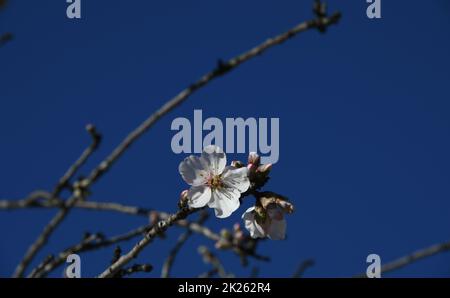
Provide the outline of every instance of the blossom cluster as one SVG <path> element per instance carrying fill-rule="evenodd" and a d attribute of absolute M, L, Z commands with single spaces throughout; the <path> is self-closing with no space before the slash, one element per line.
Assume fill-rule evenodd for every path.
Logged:
<path fill-rule="evenodd" d="M 184 181 L 190 185 L 190 189 L 182 192 L 181 201 L 186 203 L 191 208 L 202 208 L 206 206 L 214 209 L 217 218 L 227 218 L 238 209 L 244 196 L 253 195 L 256 199 L 255 205 L 244 212 L 242 218 L 252 238 L 263 238 L 267 237 L 275 240 L 284 239 L 286 231 L 286 221 L 283 215 L 293 212 L 293 205 L 284 197 L 272 192 L 262 192 L 258 191 L 268 180 L 272 164 L 261 164 L 259 155 L 253 152 L 249 154 L 248 161 L 246 165 L 239 161 L 232 161 L 228 167 L 226 155 L 220 147 L 213 145 L 206 146 L 200 156 L 190 155 L 179 164 L 179 171 Z"/>

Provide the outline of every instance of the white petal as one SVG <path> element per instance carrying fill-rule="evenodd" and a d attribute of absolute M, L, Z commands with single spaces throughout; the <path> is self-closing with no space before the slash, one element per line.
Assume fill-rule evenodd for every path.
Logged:
<path fill-rule="evenodd" d="M 215 213 L 216 217 L 221 218 L 225 218 L 229 216 L 236 210 L 239 208 L 240 204 L 239 197 L 240 199 L 240 192 L 236 189 L 224 187 L 218 190 L 214 190 L 212 193 L 212 198 L 208 205 L 210 207 L 215 209 Z"/>
<path fill-rule="evenodd" d="M 260 225 L 256 222 L 255 217 L 254 211 L 254 207 L 250 207 L 252 208 L 247 209 L 243 215 L 242 214 L 242 218 L 244 221 L 245 227 L 249 232 L 251 237 L 254 238 L 265 238 L 266 235 L 265 235 L 264 231 Z"/>
<path fill-rule="evenodd" d="M 269 238 L 273 240 L 281 240 L 285 239 L 286 227 L 286 221 L 287 220 L 284 219 L 280 220 L 272 220 L 270 225 L 269 225 L 267 233 Z"/>
<path fill-rule="evenodd" d="M 201 157 L 208 165 L 211 172 L 215 175 L 220 175 L 223 171 L 225 169 L 226 163 L 226 156 L 225 154 L 220 147 L 213 145 L 209 145 L 204 148 Z"/>
<path fill-rule="evenodd" d="M 207 186 L 202 186 L 204 185 L 200 186 L 195 186 L 191 187 L 188 193 L 188 197 L 189 199 L 188 203 L 189 207 L 194 208 L 199 208 L 203 207 L 209 203 L 211 199 L 211 189 Z"/>
<path fill-rule="evenodd" d="M 190 185 L 198 186 L 199 185 L 204 184 L 207 179 L 209 174 L 208 167 L 204 160 L 198 157 L 191 155 L 183 160 L 179 165 L 179 172 L 186 183 Z"/>
<path fill-rule="evenodd" d="M 242 193 L 248 190 L 249 186 L 250 186 L 250 182 L 247 175 L 248 171 L 245 167 L 242 168 L 226 167 L 222 174 L 222 179 L 223 183 L 229 187 L 235 188 L 237 189 Z"/>

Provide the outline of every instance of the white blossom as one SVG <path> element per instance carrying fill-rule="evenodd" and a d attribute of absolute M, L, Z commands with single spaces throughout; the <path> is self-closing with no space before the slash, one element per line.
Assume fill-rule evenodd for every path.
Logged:
<path fill-rule="evenodd" d="M 249 188 L 250 184 L 247 174 L 247 168 L 237 168 L 230 166 L 226 166 L 226 156 L 220 147 L 213 145 L 205 147 L 200 157 L 192 155 L 183 160 L 179 166 L 179 171 L 182 177 L 191 187 L 188 192 L 188 205 L 192 208 L 200 208 L 207 205 L 211 208 L 215 208 L 216 217 L 223 218 L 230 216 L 240 205 L 239 197 Z"/>
<path fill-rule="evenodd" d="M 246 212 L 242 216 L 243 221 L 244 219 L 246 229 L 248 230 L 252 238 L 263 238 L 267 237 L 273 240 L 281 240 L 285 238 L 286 230 L 286 221 L 284 217 L 285 212 L 283 208 L 275 204 L 270 204 L 267 209 L 259 208 L 259 213 L 255 207 L 252 207 L 246 210 Z"/>

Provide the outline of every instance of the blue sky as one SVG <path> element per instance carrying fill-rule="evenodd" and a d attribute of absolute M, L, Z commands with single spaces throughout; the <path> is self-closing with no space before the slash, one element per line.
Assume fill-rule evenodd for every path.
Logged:
<path fill-rule="evenodd" d="M 253 262 L 248 268 L 242 268 L 237 257 L 228 251 L 218 253 L 228 270 L 239 276 L 248 276 L 252 266 L 258 266 L 263 277 L 290 277 L 301 261 L 311 258 L 317 262 L 305 275 L 309 277 L 346 277 L 365 271 L 367 254 L 376 253 L 386 262 L 423 247 L 450 239 L 450 155 L 450 105 L 449 98 L 450 6 L 447 1 L 382 1 L 382 20 L 370 20 L 365 16 L 366 1 L 330 1 L 330 10 L 340 10 L 343 14 L 342 22 L 324 35 L 311 31 L 261 56 L 208 86 L 160 121 L 92 189 L 92 200 L 111 201 L 175 212 L 178 193 L 186 187 L 178 173 L 178 164 L 186 156 L 174 154 L 171 149 L 171 121 L 177 117 L 193 118 L 193 109 L 202 109 L 205 117 L 280 118 L 280 156 L 266 189 L 279 192 L 289 197 L 296 206 L 296 212 L 288 218 L 288 239 L 282 242 L 266 241 L 260 247 L 259 253 L 272 256 L 272 263 Z M 92 122 L 104 136 L 102 146 L 81 172 L 86 173 L 106 156 L 123 137 L 163 103 L 214 66 L 218 59 L 227 59 L 311 17 L 311 1 L 222 1 L 92 1 L 82 0 L 82 20 L 68 20 L 65 15 L 66 1 L 11 1 L 0 17 L 0 32 L 12 31 L 16 39 L 0 49 L 0 198 L 20 199 L 35 189 L 50 189 L 89 142 L 83 126 Z M 56 210 L 25 210 L 0 213 L 0 276 L 9 276 L 29 246 Z M 79 241 L 84 231 L 118 234 L 145 223 L 145 219 L 118 214 L 74 210 L 53 235 L 33 265 L 44 257 Z M 214 247 L 212 242 L 195 235 L 179 255 L 173 270 L 173 276 L 195 276 L 209 269 L 197 253 L 198 244 Z M 450 276 L 450 254 L 441 254 L 385 276 Z M 182 229 L 173 228 L 165 241 L 157 241 L 144 250 L 138 261 L 152 263 L 157 269 L 146 276 L 159 276 L 160 266 Z M 82 255 L 82 276 L 96 276 L 109 264 L 113 248 Z M 232 226 L 251 202 L 245 202 L 243 207 L 229 218 L 221 220 L 212 217 L 207 224 L 215 231 Z M 245 154 L 230 154 L 229 159 L 246 159 Z M 136 241 L 121 245 L 126 252 Z M 61 276 L 61 268 L 52 276 Z"/>

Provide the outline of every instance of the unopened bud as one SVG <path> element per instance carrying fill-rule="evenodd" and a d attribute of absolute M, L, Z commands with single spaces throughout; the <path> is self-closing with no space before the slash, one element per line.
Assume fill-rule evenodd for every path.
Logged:
<path fill-rule="evenodd" d="M 241 230 L 241 228 L 239 223 L 235 223 L 233 226 L 233 231 L 236 232 Z"/>
<path fill-rule="evenodd" d="M 264 209 L 268 209 L 268 206 L 271 204 L 279 204 L 279 202 L 283 201 L 287 201 L 289 200 L 285 197 L 279 194 L 272 192 L 266 191 L 268 192 L 264 192 L 260 193 L 259 194 L 258 198 L 261 205 Z"/>
<path fill-rule="evenodd" d="M 159 213 L 155 211 L 151 211 L 149 217 L 149 221 L 151 225 L 153 225 L 157 224 L 160 218 L 159 215 Z"/>
<path fill-rule="evenodd" d="M 187 206 L 188 198 L 188 190 L 185 190 L 180 193 L 180 196 L 178 204 L 179 208 L 182 208 Z"/>
<path fill-rule="evenodd" d="M 222 229 L 220 232 L 220 236 L 225 239 L 227 239 L 231 238 L 232 234 L 231 236 L 230 230 L 229 232 L 227 229 Z"/>
<path fill-rule="evenodd" d="M 294 206 L 290 202 L 283 200 L 277 200 L 276 202 L 278 206 L 279 206 L 287 213 L 292 213 L 294 210 Z"/>
<path fill-rule="evenodd" d="M 260 165 L 260 156 L 255 152 L 250 152 L 249 156 L 248 157 L 248 164 L 252 164 L 256 166 L 256 167 Z"/>

